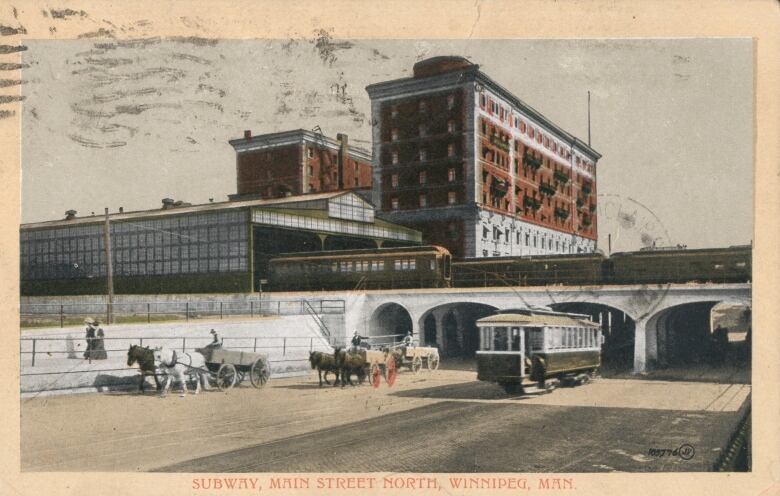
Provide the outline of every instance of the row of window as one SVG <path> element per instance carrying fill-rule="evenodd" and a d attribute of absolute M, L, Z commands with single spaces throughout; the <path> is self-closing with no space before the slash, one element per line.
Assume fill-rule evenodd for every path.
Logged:
<path fill-rule="evenodd" d="M 428 195 L 426 194 L 419 194 L 417 206 L 421 208 L 425 208 L 429 206 Z M 457 192 L 449 191 L 447 194 L 447 205 L 454 205 L 458 203 Z M 393 210 L 400 210 L 400 202 L 398 197 L 392 197 L 390 200 L 390 208 Z"/>
<path fill-rule="evenodd" d="M 305 273 L 323 273 L 380 272 L 384 271 L 386 266 L 384 260 L 363 260 L 365 261 L 315 262 L 306 262 L 291 264 L 282 264 L 276 268 L 282 274 L 286 273 L 291 274 L 303 271 Z M 392 265 L 388 265 L 389 270 L 402 271 L 410 271 L 417 270 L 418 265 L 418 261 L 413 258 L 394 259 Z M 430 258 L 426 264 L 421 260 L 419 266 L 427 265 L 430 270 L 436 270 L 436 261 Z"/>
<path fill-rule="evenodd" d="M 514 238 L 517 245 L 522 245 L 528 247 L 539 248 L 553 250 L 553 245 L 556 252 L 561 252 L 566 253 L 570 245 L 565 241 L 555 240 L 553 244 L 553 238 L 547 238 L 534 234 L 533 236 L 527 232 L 524 233 L 517 231 Z M 496 242 L 510 243 L 511 239 L 511 232 L 509 228 L 502 229 L 494 226 L 492 230 L 483 225 L 482 239 L 486 241 L 491 239 Z"/>
<path fill-rule="evenodd" d="M 417 109 L 419 113 L 427 113 L 429 109 L 428 102 L 425 100 L 419 100 L 417 104 Z M 454 93 L 447 96 L 447 107 L 450 111 L 455 108 L 456 101 Z M 392 118 L 396 118 L 399 114 L 399 110 L 398 105 L 392 105 L 390 110 Z"/>
<path fill-rule="evenodd" d="M 595 349 L 601 346 L 599 329 L 581 328 L 566 328 L 560 327 L 536 328 L 504 327 L 481 327 L 481 349 L 485 351 L 520 351 L 520 340 L 525 334 L 525 353 L 536 352 L 543 352 L 580 349 Z"/>
<path fill-rule="evenodd" d="M 447 158 L 453 158 L 457 156 L 457 152 L 456 145 L 452 143 L 447 145 Z M 422 162 L 429 159 L 428 151 L 424 148 L 420 148 L 417 153 L 417 159 Z M 396 149 L 391 152 L 391 165 L 398 165 L 400 161 L 399 153 Z"/>
<path fill-rule="evenodd" d="M 418 181 L 420 185 L 425 185 L 428 181 L 428 176 L 427 171 L 420 171 L 418 174 Z M 456 170 L 453 168 L 449 168 L 447 172 L 447 182 L 456 182 Z M 390 177 L 391 188 L 399 188 L 399 174 L 392 174 Z"/>

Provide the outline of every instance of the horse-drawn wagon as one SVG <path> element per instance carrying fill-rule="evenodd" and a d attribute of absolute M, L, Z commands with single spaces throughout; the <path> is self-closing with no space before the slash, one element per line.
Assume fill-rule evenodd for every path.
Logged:
<path fill-rule="evenodd" d="M 379 387 L 382 377 L 384 377 L 386 382 L 389 386 L 393 385 L 397 376 L 397 365 L 395 356 L 389 348 L 374 350 L 370 349 L 359 352 L 365 355 L 365 366 L 368 370 L 369 382 L 375 388 Z"/>
<path fill-rule="evenodd" d="M 253 387 L 262 388 L 270 378 L 270 368 L 267 356 L 263 354 L 236 350 L 230 350 L 214 347 L 196 348 L 196 351 L 204 357 L 206 366 L 219 389 L 224 390 L 229 389 L 244 381 L 247 375 Z"/>
<path fill-rule="evenodd" d="M 416 374 L 422 368 L 424 361 L 429 370 L 432 371 L 437 370 L 439 366 L 440 360 L 438 349 L 439 348 L 431 347 L 408 346 L 405 350 L 404 363 L 408 363 L 411 370 Z"/>

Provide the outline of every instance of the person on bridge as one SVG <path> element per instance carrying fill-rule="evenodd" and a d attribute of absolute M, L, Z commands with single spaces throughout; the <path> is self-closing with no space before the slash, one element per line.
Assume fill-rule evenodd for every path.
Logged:
<path fill-rule="evenodd" d="M 213 338 L 212 342 L 205 347 L 210 348 L 221 348 L 223 343 L 222 342 L 219 338 L 217 332 L 213 329 L 211 329 L 210 332 L 212 334 Z"/>

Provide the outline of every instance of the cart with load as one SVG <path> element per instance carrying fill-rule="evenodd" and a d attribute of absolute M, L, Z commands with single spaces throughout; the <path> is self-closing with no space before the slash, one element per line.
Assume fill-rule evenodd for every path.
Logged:
<path fill-rule="evenodd" d="M 423 365 L 425 363 L 429 371 L 437 370 L 439 366 L 440 360 L 438 348 L 432 347 L 409 346 L 405 348 L 404 364 L 408 364 L 410 368 L 415 374 L 419 372 Z"/>
<path fill-rule="evenodd" d="M 248 377 L 252 385 L 256 388 L 262 388 L 270 378 L 270 367 L 267 356 L 259 353 L 225 349 L 218 347 L 196 348 L 196 351 L 204 357 L 210 376 L 220 390 L 227 390 L 242 382 Z"/>

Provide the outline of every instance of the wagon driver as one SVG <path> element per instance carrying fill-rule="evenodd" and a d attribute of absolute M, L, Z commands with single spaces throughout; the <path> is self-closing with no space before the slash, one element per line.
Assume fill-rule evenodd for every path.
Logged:
<path fill-rule="evenodd" d="M 212 342 L 207 345 L 207 348 L 221 348 L 222 346 L 222 342 L 219 338 L 217 333 L 214 329 L 210 329 L 210 335 L 211 333 L 213 338 Z"/>
<path fill-rule="evenodd" d="M 357 330 L 356 330 L 353 335 L 352 339 L 351 340 L 352 348 L 352 352 L 358 352 L 361 345 L 361 341 L 364 339 L 368 339 L 367 338 L 360 335 Z"/>
<path fill-rule="evenodd" d="M 411 331 L 408 331 L 403 339 L 401 344 L 401 348 L 402 356 L 406 357 L 406 352 L 407 348 L 412 346 L 413 342 Z"/>

